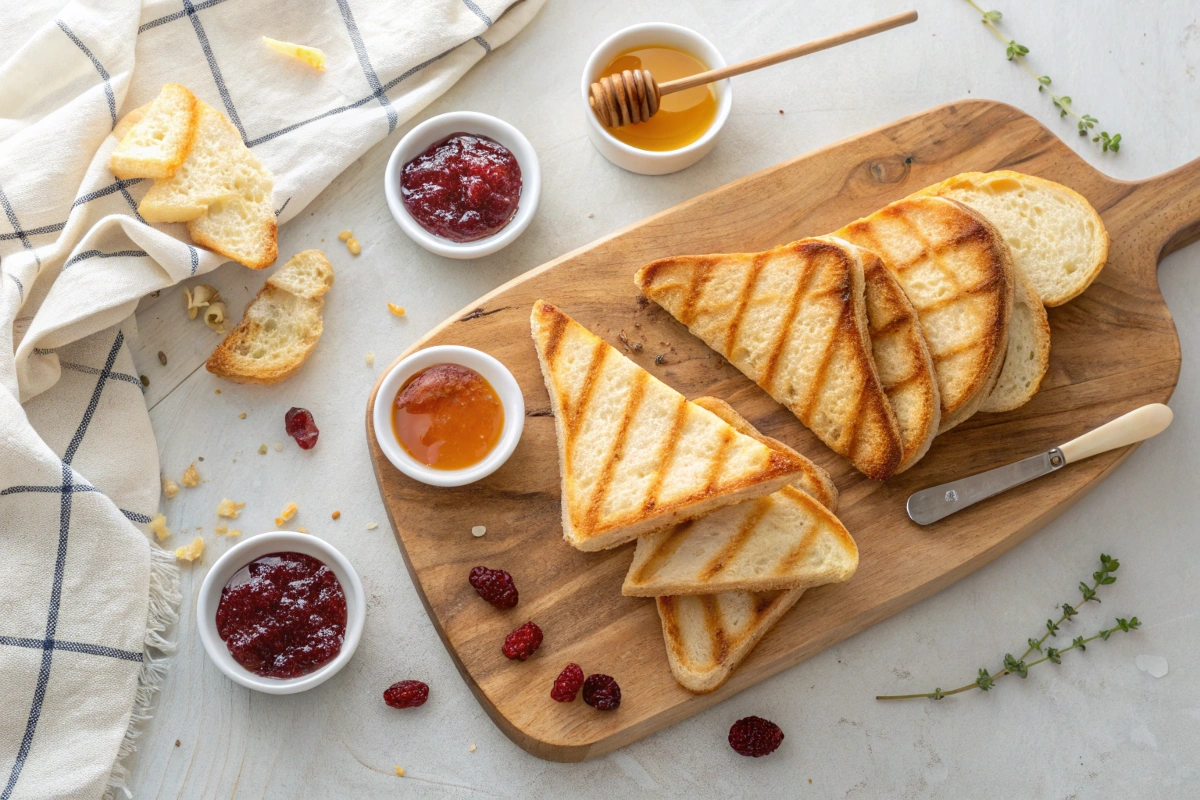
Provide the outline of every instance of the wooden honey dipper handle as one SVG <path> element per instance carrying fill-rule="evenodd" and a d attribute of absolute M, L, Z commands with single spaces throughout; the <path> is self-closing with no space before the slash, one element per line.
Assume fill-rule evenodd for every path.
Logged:
<path fill-rule="evenodd" d="M 590 103 L 602 124 L 608 127 L 617 127 L 647 120 L 657 112 L 661 96 L 735 76 L 833 47 L 915 22 L 919 16 L 914 9 L 906 12 L 796 46 L 727 66 L 661 84 L 657 84 L 647 70 L 627 71 L 602 78 L 590 86 Z"/>

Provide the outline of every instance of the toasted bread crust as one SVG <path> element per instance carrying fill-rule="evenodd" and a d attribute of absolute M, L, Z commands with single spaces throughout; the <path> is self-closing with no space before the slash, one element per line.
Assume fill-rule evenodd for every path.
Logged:
<path fill-rule="evenodd" d="M 258 243 L 257 249 L 262 255 L 257 258 L 247 258 L 245 254 L 231 251 L 223 241 L 206 236 L 202 230 L 195 230 L 191 220 L 186 223 L 189 234 L 194 243 L 242 264 L 251 269 L 260 270 L 271 266 L 278 258 L 277 236 L 278 228 L 276 219 L 272 216 L 264 221 L 256 236 Z"/>
<path fill-rule="evenodd" d="M 879 481 L 892 475 L 901 461 L 902 451 L 898 422 L 880 384 L 872 355 L 864 295 L 865 287 L 861 259 L 846 244 L 822 239 L 804 239 L 760 253 L 672 257 L 653 262 L 640 269 L 634 279 L 645 295 L 662 306 L 792 412 L 835 451 L 849 459 L 864 474 Z M 789 345 L 808 333 L 804 328 L 810 306 L 828 314 L 828 306 L 837 303 L 837 310 L 814 374 L 802 376 L 796 384 L 784 363 Z M 757 297 L 758 305 L 780 305 L 779 324 L 767 342 L 754 339 L 761 331 L 751 330 L 742 336 L 744 319 Z M 839 408 L 823 394 L 834 375 L 830 370 L 835 360 L 840 360 L 836 377 L 852 374 L 859 383 L 851 408 Z M 763 272 L 775 268 L 788 270 L 786 297 L 777 297 L 772 290 L 758 298 Z M 736 298 L 713 299 L 705 289 L 717 279 L 740 282 Z"/>
<path fill-rule="evenodd" d="M 1038 391 L 1049 366 L 1051 342 L 1051 332 L 1045 307 L 1028 282 L 1021 278 L 1018 271 L 1014 272 L 1016 280 L 1014 311 L 1010 325 L 1009 344 L 1005 362 L 995 387 L 978 410 L 988 413 L 997 413 L 1015 410 L 1029 401 Z M 1005 381 L 1010 370 L 1017 374 L 1025 373 L 1034 377 L 1022 393 L 1002 393 L 1002 389 L 1012 381 Z M 1034 342 L 1033 360 L 1026 359 L 1025 354 L 1015 352 L 1022 333 L 1014 328 L 1019 324 L 1025 325 L 1024 336 Z M 1023 313 L 1017 313 L 1023 308 Z"/>
<path fill-rule="evenodd" d="M 160 91 L 160 97 L 164 93 L 171 92 L 184 102 L 190 121 L 174 152 L 169 159 L 157 164 L 149 164 L 145 159 L 124 157 L 120 152 L 120 145 L 110 156 L 109 168 L 117 178 L 124 180 L 143 178 L 163 179 L 171 177 L 182 163 L 190 150 L 197 131 L 198 102 L 193 93 L 184 86 L 177 84 L 166 84 Z M 120 131 L 117 138 L 122 141 L 125 136 L 147 113 L 157 99 L 131 111 L 114 128 L 114 136 Z"/>
<path fill-rule="evenodd" d="M 947 431 L 975 413 L 996 385 L 1006 352 L 1008 328 L 1013 302 L 1013 269 L 1010 250 L 994 227 L 984 218 L 963 204 L 945 198 L 917 196 L 899 200 L 867 217 L 848 225 L 834 234 L 877 253 L 900 282 L 920 318 L 938 378 L 941 401 L 940 433 Z M 935 322 L 939 313 L 959 307 L 974 320 L 968 336 L 955 338 Z M 950 288 L 946 295 L 930 298 L 912 279 L 917 271 L 923 276 L 935 275 Z M 903 229 L 905 241 L 918 243 L 915 252 L 903 253 L 888 244 L 888 234 Z"/>

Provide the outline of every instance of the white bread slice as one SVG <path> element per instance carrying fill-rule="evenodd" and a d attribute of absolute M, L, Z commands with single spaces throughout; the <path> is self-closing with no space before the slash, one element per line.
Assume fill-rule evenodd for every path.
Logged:
<path fill-rule="evenodd" d="M 592 551 L 615 547 L 655 529 L 705 515 L 717 508 L 772 493 L 804 472 L 804 463 L 793 455 L 777 451 L 738 431 L 701 406 L 691 403 L 548 302 L 537 301 L 531 313 L 531 330 L 554 414 L 561 468 L 564 538 L 579 550 Z"/>
<path fill-rule="evenodd" d="M 320 250 L 308 250 L 295 255 L 267 281 L 247 307 L 242 320 L 227 336 L 208 359 L 206 366 L 209 372 L 236 383 L 274 384 L 285 380 L 299 370 L 315 347 L 323 331 L 323 296 L 334 284 L 333 268 Z"/>
<path fill-rule="evenodd" d="M 271 194 L 267 192 L 251 198 L 233 196 L 214 201 L 201 216 L 186 223 L 188 233 L 195 243 L 236 261 L 251 269 L 263 269 L 274 263 L 277 258 L 277 222 L 271 202 Z"/>
<path fill-rule="evenodd" d="M 791 484 L 770 495 L 714 511 L 707 516 L 640 537 L 621 593 L 628 596 L 650 596 L 718 593 L 737 590 L 768 591 L 809 587 L 848 580 L 857 569 L 858 551 L 853 539 L 833 513 L 803 490 Z M 701 398 L 694 402 L 711 410 L 719 403 L 725 413 L 714 412 L 727 421 L 739 420 L 738 429 L 750 426 L 731 408 L 716 398 Z M 787 451 L 802 459 L 801 455 L 777 441 L 756 436 L 774 449 Z M 805 459 L 809 474 L 820 469 Z"/>
<path fill-rule="evenodd" d="M 889 271 L 880 257 L 868 250 L 862 250 L 865 285 L 865 296 L 873 356 L 880 382 L 897 419 L 902 447 L 901 461 L 894 474 L 902 472 L 917 462 L 927 451 L 938 432 L 941 418 L 941 403 L 936 374 L 917 313 L 895 276 Z"/>
<path fill-rule="evenodd" d="M 991 393 L 999 377 L 1005 359 L 1014 293 L 1013 265 L 1009 249 L 996 229 L 981 215 L 956 201 L 934 196 L 912 196 L 896 202 L 839 230 L 836 235 L 877 253 L 898 280 L 918 314 L 937 377 L 941 403 L 940 433 L 946 432 L 975 413 Z"/>
<path fill-rule="evenodd" d="M 712 595 L 661 596 L 655 599 L 662 624 L 669 665 L 676 680 L 686 689 L 695 693 L 709 693 L 719 688 L 773 626 L 795 605 L 806 589 L 759 593 L 736 591 Z M 815 472 L 807 472 L 792 484 L 816 498 L 832 512 L 836 512 L 839 497 L 832 481 L 824 470 L 813 465 Z M 723 413 L 718 406 L 708 405 L 719 417 Z M 725 419 L 734 424 L 734 416 Z"/>
<path fill-rule="evenodd" d="M 873 359 L 866 308 L 862 250 L 832 239 L 804 239 L 763 252 L 665 258 L 643 266 L 634 279 L 643 292 L 790 410 L 830 448 L 849 459 L 864 475 L 881 481 L 893 474 L 901 461 L 902 447 L 898 423 L 881 385 Z"/>
<path fill-rule="evenodd" d="M 119 143 L 132 128 L 143 119 L 146 113 L 154 102 L 153 100 L 128 112 L 119 120 L 112 130 L 111 134 Z"/>
<path fill-rule="evenodd" d="M 1101 217 L 1085 198 L 1066 186 L 1044 179 L 1011 171 L 963 173 L 917 193 L 943 196 L 956 200 L 978 211 L 996 227 L 1010 248 L 1014 263 L 1046 306 L 1058 306 L 1081 294 L 1098 275 L 1107 260 L 1109 238 Z"/>
<path fill-rule="evenodd" d="M 1010 323 L 1007 356 L 999 379 L 992 392 L 980 408 L 980 412 L 1001 412 L 1013 410 L 1027 403 L 1038 390 L 1049 365 L 1050 347 L 1050 328 L 1045 308 L 1018 268 L 1015 272 L 1016 280 L 1013 313 Z"/>
<path fill-rule="evenodd" d="M 115 176 L 124 180 L 139 178 L 168 178 L 174 174 L 189 152 L 197 129 L 197 100 L 189 89 L 178 84 L 165 84 L 156 99 L 141 111 L 139 116 L 126 132 L 121 135 L 119 144 L 110 156 L 109 167 Z"/>

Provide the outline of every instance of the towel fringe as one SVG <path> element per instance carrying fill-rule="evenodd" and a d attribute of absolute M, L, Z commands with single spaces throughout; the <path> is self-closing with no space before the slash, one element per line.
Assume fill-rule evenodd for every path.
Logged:
<path fill-rule="evenodd" d="M 150 571 L 147 628 L 144 640 L 143 657 L 129 723 L 110 774 L 103 797 L 107 800 L 116 796 L 118 791 L 131 798 L 132 794 L 127 785 L 129 770 L 124 762 L 136 751 L 143 724 L 150 719 L 154 701 L 165 679 L 169 657 L 175 652 L 176 644 L 173 638 L 168 638 L 167 630 L 179 621 L 179 610 L 182 599 L 179 570 L 173 554 L 150 543 Z"/>

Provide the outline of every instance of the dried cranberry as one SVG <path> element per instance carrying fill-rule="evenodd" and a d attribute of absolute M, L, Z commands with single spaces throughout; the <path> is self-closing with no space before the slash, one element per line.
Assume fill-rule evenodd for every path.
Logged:
<path fill-rule="evenodd" d="M 505 656 L 511 659 L 518 659 L 523 661 L 530 657 L 540 646 L 543 640 L 543 634 L 540 628 L 530 620 L 513 631 L 506 638 L 502 649 Z"/>
<path fill-rule="evenodd" d="M 411 680 L 404 680 L 394 684 L 384 691 L 383 695 L 386 705 L 398 709 L 420 707 L 428 700 L 429 686 L 421 681 Z"/>
<path fill-rule="evenodd" d="M 293 437 L 301 449 L 309 450 L 313 448 L 317 442 L 319 432 L 312 415 L 307 409 L 293 407 L 285 414 L 285 425 L 287 434 Z"/>
<path fill-rule="evenodd" d="M 730 729 L 728 739 L 730 746 L 741 755 L 749 757 L 759 757 L 767 755 L 775 751 L 784 739 L 784 734 L 777 724 L 756 716 L 749 716 L 735 722 Z"/>
<path fill-rule="evenodd" d="M 594 674 L 587 677 L 583 684 L 583 700 L 589 705 L 601 711 L 613 710 L 619 707 L 621 700 L 621 691 L 615 679 L 610 676 L 601 674 Z"/>
<path fill-rule="evenodd" d="M 481 597 L 498 609 L 508 609 L 517 605 L 519 596 L 511 575 L 505 570 L 493 570 L 483 566 L 477 566 L 470 571 L 469 582 Z"/>
<path fill-rule="evenodd" d="M 575 700 L 576 695 L 584 681 L 583 671 L 580 666 L 574 663 L 569 663 L 562 671 L 555 681 L 551 690 L 551 698 L 559 702 L 571 702 Z"/>

